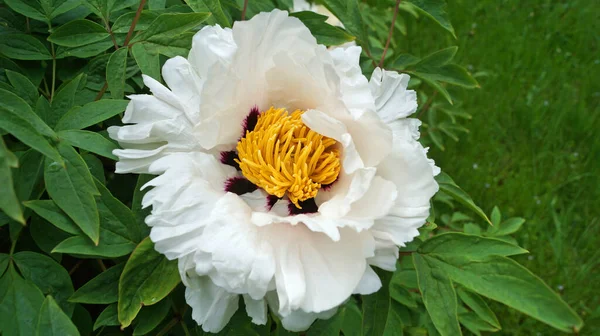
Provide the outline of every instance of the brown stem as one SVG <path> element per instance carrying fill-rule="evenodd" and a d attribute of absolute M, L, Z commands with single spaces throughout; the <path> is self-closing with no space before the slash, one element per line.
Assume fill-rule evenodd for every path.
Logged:
<path fill-rule="evenodd" d="M 394 11 L 393 18 L 391 23 L 389 32 L 385 47 L 382 54 L 380 61 L 378 66 L 381 68 L 383 66 L 384 60 L 392 38 L 394 29 L 399 7 L 399 5 L 401 2 L 401 0 L 397 0 L 396 3 Z"/>
<path fill-rule="evenodd" d="M 180 319 L 178 316 L 175 316 L 166 326 L 155 335 L 158 336 L 162 336 L 167 334 L 169 330 L 179 323 Z"/>
<path fill-rule="evenodd" d="M 123 46 L 128 46 L 130 40 L 132 36 L 135 29 L 135 27 L 141 15 L 141 13 L 145 5 L 146 1 L 147 0 L 141 0 L 139 6 L 137 10 L 134 18 L 130 27 Z"/>
<path fill-rule="evenodd" d="M 248 0 L 244 0 L 243 11 L 242 9 L 241 18 L 242 21 L 245 20 L 246 12 L 247 10 Z"/>
<path fill-rule="evenodd" d="M 378 66 L 369 50 L 367 46 L 365 46 L 364 51 L 370 59 L 374 67 L 377 67 Z M 368 43 L 367 41 L 366 43 Z"/>
<path fill-rule="evenodd" d="M 108 87 L 107 81 L 106 83 L 105 81 L 104 85 L 99 92 L 95 98 L 94 101 L 100 100 L 106 91 Z"/>
<path fill-rule="evenodd" d="M 107 269 L 102 260 L 101 259 L 97 259 L 97 261 L 100 267 L 103 272 L 107 270 Z"/>
<path fill-rule="evenodd" d="M 419 118 L 420 119 L 426 111 L 430 108 L 435 97 L 437 96 L 438 92 L 439 91 L 434 91 L 434 92 L 429 98 L 423 106 L 423 107 L 419 112 L 417 116 L 417 118 Z"/>
<path fill-rule="evenodd" d="M 72 275 L 79 267 L 83 262 L 85 260 L 80 260 L 70 269 L 69 274 L 70 275 Z"/>

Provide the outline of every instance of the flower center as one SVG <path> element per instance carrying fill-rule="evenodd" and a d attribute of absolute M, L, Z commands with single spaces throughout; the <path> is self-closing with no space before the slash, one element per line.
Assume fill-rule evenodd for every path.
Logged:
<path fill-rule="evenodd" d="M 254 131 L 246 131 L 246 135 L 237 143 L 238 159 L 235 160 L 239 165 L 243 175 L 250 181 L 270 194 L 281 198 L 287 193 L 288 198 L 297 208 L 301 209 L 299 202 L 315 197 L 321 186 L 333 183 L 338 177 L 340 170 L 340 154 L 335 145 L 336 141 L 315 132 L 302 123 L 301 116 L 305 111 L 297 110 L 290 114 L 284 108 L 276 109 L 272 107 L 259 115 Z"/>

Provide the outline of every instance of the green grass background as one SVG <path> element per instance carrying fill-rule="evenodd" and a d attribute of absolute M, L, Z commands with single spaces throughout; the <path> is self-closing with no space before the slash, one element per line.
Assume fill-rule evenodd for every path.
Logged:
<path fill-rule="evenodd" d="M 518 216 L 526 218 L 527 222 L 515 237 L 531 254 L 518 260 L 547 282 L 580 314 L 586 324 L 580 335 L 600 335 L 600 49 L 600 1 L 586 0 L 561 1 L 509 0 L 449 0 L 449 13 L 457 34 L 457 41 L 424 19 L 409 28 L 420 31 L 409 39 L 409 48 L 420 55 L 458 43 L 459 51 L 456 61 L 478 76 L 482 89 L 468 91 L 460 95 L 464 110 L 474 117 L 464 124 L 471 131 L 456 143 L 446 138 L 446 151 L 432 148 L 431 154 L 439 166 L 453 177 L 459 185 L 469 193 L 488 214 L 496 204 L 502 211 L 503 217 Z M 528 317 L 495 304 L 492 308 L 498 313 L 503 329 L 500 333 L 508 335 L 557 335 L 561 333 Z"/>

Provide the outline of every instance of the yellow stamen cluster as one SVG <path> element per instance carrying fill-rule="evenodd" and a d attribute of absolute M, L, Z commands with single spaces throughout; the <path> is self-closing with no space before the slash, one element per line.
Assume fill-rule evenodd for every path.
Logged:
<path fill-rule="evenodd" d="M 244 137 L 237 144 L 238 159 L 235 160 L 239 165 L 243 174 L 248 180 L 268 193 L 282 198 L 287 192 L 288 198 L 297 208 L 301 208 L 299 202 L 315 197 L 322 184 L 326 185 L 334 182 L 338 176 L 340 169 L 339 152 L 335 145 L 336 141 L 313 131 L 303 124 L 301 117 L 303 111 L 297 110 L 290 114 L 284 108 L 276 109 L 272 107 L 259 115 L 254 131 L 248 131 Z"/>

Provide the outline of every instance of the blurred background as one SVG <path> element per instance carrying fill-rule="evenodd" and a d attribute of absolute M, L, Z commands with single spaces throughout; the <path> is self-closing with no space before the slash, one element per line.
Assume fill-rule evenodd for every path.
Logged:
<path fill-rule="evenodd" d="M 488 214 L 497 205 L 505 217 L 520 216 L 528 221 L 514 237 L 531 254 L 516 259 L 543 279 L 555 290 L 581 315 L 586 324 L 581 334 L 598 335 L 600 328 L 600 160 L 600 51 L 600 1 L 518 0 L 448 0 L 448 10 L 457 38 L 442 32 L 427 20 L 414 20 L 406 13 L 401 13 L 410 32 L 407 36 L 396 36 L 396 41 L 413 54 L 425 55 L 445 46 L 459 45 L 455 61 L 468 69 L 479 82 L 481 89 L 451 91 L 456 100 L 455 106 L 473 117 L 462 124 L 470 133 L 460 135 L 458 141 L 446 138 L 442 148 L 431 145 L 430 155 Z M 492 308 L 497 313 L 505 335 L 556 335 L 560 332 L 497 303 Z"/>

